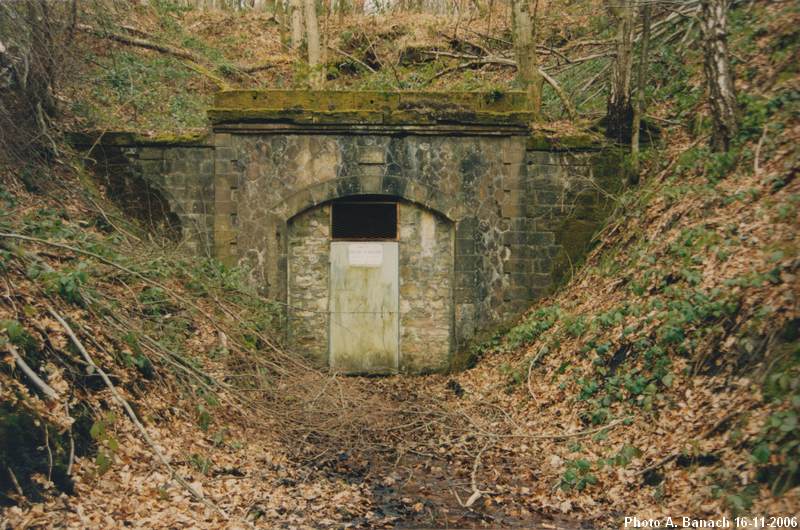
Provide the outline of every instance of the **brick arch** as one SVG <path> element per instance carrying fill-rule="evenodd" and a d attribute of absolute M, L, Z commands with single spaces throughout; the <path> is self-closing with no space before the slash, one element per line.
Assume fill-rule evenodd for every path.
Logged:
<path fill-rule="evenodd" d="M 455 223 L 468 215 L 464 204 L 434 188 L 409 179 L 393 178 L 384 180 L 384 185 L 377 189 L 365 186 L 357 179 L 334 179 L 314 184 L 272 204 L 268 209 L 285 222 L 315 207 L 337 199 L 362 195 L 382 195 L 387 197 L 398 198 L 430 210 Z"/>

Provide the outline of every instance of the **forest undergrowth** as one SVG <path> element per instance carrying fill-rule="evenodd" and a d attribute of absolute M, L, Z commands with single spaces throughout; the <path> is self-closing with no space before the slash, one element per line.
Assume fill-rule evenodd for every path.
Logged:
<path fill-rule="evenodd" d="M 645 149 L 641 182 L 618 198 L 616 211 L 585 261 L 562 288 L 530 309 L 517 325 L 474 347 L 472 368 L 459 373 L 378 378 L 341 377 L 321 371 L 280 344 L 283 307 L 246 285 L 247 272 L 191 256 L 124 217 L 82 167 L 81 155 L 64 146 L 45 164 L 15 165 L 4 175 L 0 206 L 0 314 L 4 361 L 0 368 L 0 438 L 9 441 L 0 448 L 0 519 L 6 527 L 248 527 L 532 526 L 617 528 L 623 517 L 793 515 L 800 504 L 800 349 L 798 341 L 798 144 L 797 8 L 752 1 L 732 12 L 732 41 L 742 113 L 741 130 L 727 154 L 710 153 L 698 53 L 677 38 L 654 62 L 651 112 L 662 133 Z M 150 37 L 172 19 L 173 42 L 205 57 L 202 67 L 224 80 L 240 74 L 224 65 L 257 65 L 264 57 L 256 47 L 225 57 L 208 44 L 180 40 L 186 19 L 223 43 L 225 14 L 199 15 L 160 10 L 143 29 Z M 116 119 L 157 131 L 158 88 L 140 108 L 101 87 L 89 98 L 77 84 L 64 89 L 71 103 L 109 101 L 105 117 L 94 108 L 74 109 L 67 122 L 106 128 Z M 156 83 L 162 67 L 185 68 L 156 53 L 118 54 L 106 80 L 137 102 L 148 93 L 135 85 L 144 71 Z M 490 68 L 474 87 L 472 67 L 461 69 L 456 84 L 437 77 L 442 88 L 480 88 L 510 81 L 507 70 Z M 191 128 L 202 105 L 208 75 L 187 79 L 185 116 L 170 118 Z M 371 64 L 343 86 L 373 88 L 407 78 Z M 393 40 L 376 38 L 376 43 L 340 49 L 348 54 L 387 49 Z M 432 75 L 455 64 L 425 62 Z M 573 82 L 579 88 L 595 75 L 589 70 Z M 273 22 L 255 19 L 255 29 Z"/>

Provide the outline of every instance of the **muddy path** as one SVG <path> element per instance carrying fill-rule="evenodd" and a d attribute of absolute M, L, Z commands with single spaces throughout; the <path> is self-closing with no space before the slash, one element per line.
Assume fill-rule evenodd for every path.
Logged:
<path fill-rule="evenodd" d="M 524 443 L 507 434 L 517 426 L 504 408 L 487 399 L 469 399 L 448 376 L 433 375 L 419 378 L 351 378 L 341 384 L 359 388 L 358 399 L 330 416 L 334 420 L 346 419 L 334 436 L 320 437 L 309 452 L 326 456 L 305 461 L 313 476 L 358 485 L 370 501 L 369 509 L 376 517 L 350 521 L 357 527 L 412 528 L 594 528 L 591 522 L 561 517 L 558 501 L 553 500 L 558 481 L 543 480 L 539 468 L 543 452 L 536 444 Z"/>
<path fill-rule="evenodd" d="M 470 477 L 465 475 L 463 471 L 452 467 L 445 461 L 413 455 L 407 455 L 396 465 L 377 466 L 373 471 L 388 471 L 386 478 L 372 489 L 377 508 L 387 516 L 397 517 L 393 527 L 406 529 L 483 528 L 522 528 L 567 529 L 592 528 L 578 523 L 527 510 L 512 499 L 495 495 L 490 492 L 483 494 L 468 508 L 466 504 L 473 492 Z"/>
<path fill-rule="evenodd" d="M 358 528 L 445 529 L 521 528 L 574 530 L 596 528 L 590 523 L 582 523 L 575 520 L 543 513 L 528 506 L 522 493 L 528 490 L 525 480 L 511 475 L 499 477 L 496 484 L 489 483 L 485 474 L 480 479 L 482 493 L 467 507 L 474 492 L 470 469 L 459 464 L 458 459 L 437 455 L 406 452 L 399 456 L 387 454 L 383 457 L 373 455 L 369 460 L 360 460 L 343 453 L 336 461 L 314 468 L 314 474 L 320 473 L 329 478 L 367 486 L 372 503 L 371 510 L 376 517 L 355 519 L 349 523 Z M 495 485 L 498 490 L 520 492 L 520 495 L 495 492 Z"/>

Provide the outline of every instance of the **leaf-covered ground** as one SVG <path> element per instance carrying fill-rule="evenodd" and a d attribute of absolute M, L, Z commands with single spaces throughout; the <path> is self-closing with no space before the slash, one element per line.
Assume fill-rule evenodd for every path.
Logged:
<path fill-rule="evenodd" d="M 534 306 L 518 325 L 475 348 L 475 366 L 460 373 L 414 377 L 341 378 L 317 370 L 279 345 L 281 305 L 263 300 L 245 284 L 246 273 L 182 255 L 125 220 L 67 154 L 49 169 L 5 178 L 0 204 L 0 311 L 3 362 L 0 366 L 0 525 L 7 527 L 285 528 L 354 527 L 620 527 L 623 516 L 796 515 L 800 504 L 799 480 L 800 350 L 798 346 L 798 142 L 797 9 L 780 3 L 753 2 L 733 11 L 732 43 L 742 107 L 742 130 L 728 155 L 709 153 L 698 50 L 666 48 L 654 67 L 653 110 L 667 126 L 647 152 L 641 184 L 619 198 L 617 211 L 585 263 L 561 290 Z M 148 441 L 54 314 L 61 316 L 143 425 Z M 57 394 L 52 400 L 25 374 L 13 351 Z M 225 29 L 211 23 L 216 15 L 192 21 L 224 41 Z M 232 56 L 237 63 L 257 64 L 264 56 Z"/>

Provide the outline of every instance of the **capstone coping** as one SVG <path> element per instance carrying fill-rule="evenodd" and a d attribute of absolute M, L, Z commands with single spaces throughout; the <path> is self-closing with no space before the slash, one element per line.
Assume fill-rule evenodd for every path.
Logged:
<path fill-rule="evenodd" d="M 302 125 L 324 124 L 339 125 L 429 125 L 448 124 L 513 126 L 525 128 L 537 117 L 530 109 L 526 93 L 519 91 L 465 92 L 415 92 L 278 90 L 226 90 L 217 93 L 213 107 L 207 112 L 213 124 L 244 122 L 263 122 L 290 123 Z"/>

